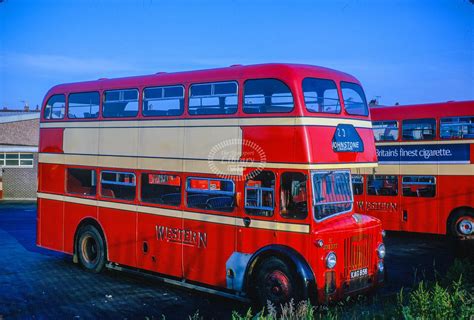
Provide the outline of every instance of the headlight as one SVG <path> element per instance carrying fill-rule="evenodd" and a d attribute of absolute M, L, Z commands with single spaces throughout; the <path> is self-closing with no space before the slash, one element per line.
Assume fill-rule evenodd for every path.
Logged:
<path fill-rule="evenodd" d="M 337 260 L 336 254 L 334 252 L 330 252 L 326 257 L 326 264 L 327 268 L 331 269 L 335 267 Z"/>
<path fill-rule="evenodd" d="M 377 250 L 377 254 L 380 259 L 383 259 L 384 258 L 386 253 L 384 244 L 382 243 L 378 246 Z"/>

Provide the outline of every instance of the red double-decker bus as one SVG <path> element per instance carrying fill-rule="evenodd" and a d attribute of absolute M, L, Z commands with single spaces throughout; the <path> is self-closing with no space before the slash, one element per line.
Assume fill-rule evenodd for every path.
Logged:
<path fill-rule="evenodd" d="M 474 209 L 474 101 L 466 101 L 403 106 L 377 107 L 371 108 L 373 127 L 379 163 L 379 167 L 372 170 L 356 170 L 358 174 L 353 175 L 353 185 L 357 209 L 376 217 L 382 221 L 384 229 L 389 230 L 451 235 L 459 239 L 473 239 Z"/>
<path fill-rule="evenodd" d="M 68 253 L 87 270 L 97 273 L 106 267 L 130 271 L 145 271 L 172 283 L 240 298 L 252 298 L 263 303 L 269 300 L 275 303 L 310 298 L 323 302 L 374 288 L 383 281 L 385 252 L 380 220 L 354 212 L 350 173 L 351 167 L 374 167 L 376 163 L 375 145 L 366 100 L 359 82 L 351 75 L 324 68 L 304 65 L 269 64 L 144 76 L 58 85 L 48 92 L 43 103 L 40 129 L 37 244 L 42 247 Z"/>

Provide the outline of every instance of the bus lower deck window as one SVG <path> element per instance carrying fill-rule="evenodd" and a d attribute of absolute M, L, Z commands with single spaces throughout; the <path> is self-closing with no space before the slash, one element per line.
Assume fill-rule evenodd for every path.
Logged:
<path fill-rule="evenodd" d="M 135 173 L 124 172 L 106 171 L 101 171 L 101 194 L 103 197 L 130 201 L 135 199 L 136 185 Z"/>
<path fill-rule="evenodd" d="M 174 206 L 179 206 L 181 203 L 181 180 L 179 176 L 166 174 L 161 174 L 143 173 L 141 176 L 141 200 L 144 202 Z"/>
<path fill-rule="evenodd" d="M 252 215 L 269 217 L 274 215 L 274 201 L 275 179 L 275 175 L 273 172 L 264 170 L 257 174 L 257 171 L 250 173 L 245 183 L 245 210 L 247 214 Z"/>
<path fill-rule="evenodd" d="M 367 195 L 388 196 L 394 196 L 398 195 L 398 176 L 380 175 L 368 175 L 367 182 Z"/>
<path fill-rule="evenodd" d="M 66 188 L 66 192 L 71 193 L 78 194 L 88 196 L 92 196 L 96 195 L 96 174 L 95 170 L 90 169 L 74 168 L 67 168 Z"/>
<path fill-rule="evenodd" d="M 434 197 L 436 193 L 436 180 L 434 176 L 403 176 L 402 181 L 402 186 L 403 196 L 408 197 Z"/>
<path fill-rule="evenodd" d="M 307 182 L 307 177 L 305 174 L 297 172 L 284 172 L 281 177 L 280 191 L 281 209 L 281 216 L 285 218 L 304 219 L 306 218 L 308 213 L 307 198 L 307 190 L 306 186 Z"/>
<path fill-rule="evenodd" d="M 191 177 L 187 179 L 186 190 L 186 200 L 188 208 L 193 208 L 216 211 L 228 212 L 232 212 L 235 206 L 235 186 L 232 180 L 214 178 L 198 177 Z"/>

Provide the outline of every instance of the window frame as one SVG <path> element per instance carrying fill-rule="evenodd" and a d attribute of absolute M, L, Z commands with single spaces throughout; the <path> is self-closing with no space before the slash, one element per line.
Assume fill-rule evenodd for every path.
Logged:
<path fill-rule="evenodd" d="M 354 196 L 357 196 L 364 195 L 365 191 L 365 185 L 364 181 L 366 180 L 364 175 L 362 174 L 352 174 L 351 172 L 351 178 L 352 192 Z M 360 177 L 361 179 L 361 183 L 360 183 L 362 186 L 362 192 L 357 194 L 355 193 L 354 192 L 354 177 Z"/>
<path fill-rule="evenodd" d="M 65 93 L 55 93 L 57 94 L 52 94 L 52 95 L 47 98 L 49 99 L 47 99 L 42 112 L 42 119 L 46 121 L 62 121 L 65 119 L 66 115 L 68 101 L 67 100 L 67 96 L 69 96 Z M 56 97 L 57 96 L 63 96 L 64 98 L 64 109 L 63 114 L 61 118 L 58 118 L 46 117 L 46 112 L 49 101 L 54 97 Z M 53 109 L 51 105 L 51 114 L 52 116 Z"/>
<path fill-rule="evenodd" d="M 186 109 L 186 112 L 189 117 L 202 117 L 225 116 L 234 115 L 239 112 L 239 106 L 240 86 L 238 80 L 225 80 L 221 81 L 202 82 L 192 83 L 188 84 L 187 96 L 187 100 L 185 97 L 185 102 L 184 109 Z M 232 95 L 221 94 L 215 95 L 213 94 L 214 90 L 214 84 L 225 84 L 230 83 L 236 84 L 236 93 L 235 95 L 237 99 L 236 108 L 233 113 L 223 113 L 201 114 L 194 114 L 190 113 L 190 101 L 193 97 L 191 94 L 192 87 L 196 85 L 211 85 L 211 94 L 207 96 L 193 96 L 196 98 L 202 98 L 219 97 L 234 96 Z M 202 99 L 201 101 L 201 108 L 202 106 Z"/>
<path fill-rule="evenodd" d="M 374 133 L 374 138 L 376 143 L 381 142 L 390 142 L 399 141 L 401 136 L 400 133 L 401 129 L 400 122 L 397 120 L 375 120 L 377 121 L 372 121 L 372 131 L 374 131 L 374 124 L 377 123 L 382 123 L 395 122 L 396 124 L 397 134 L 397 138 L 393 140 L 389 140 L 385 139 L 377 140 L 375 139 L 375 135 Z M 391 127 L 385 127 L 385 129 L 389 128 Z"/>
<path fill-rule="evenodd" d="M 69 119 L 70 120 L 79 120 L 96 119 L 100 118 L 102 109 L 102 96 L 100 91 L 86 91 L 84 92 L 72 92 L 68 93 L 67 97 L 66 110 L 66 114 L 65 118 Z M 99 101 L 97 115 L 96 117 L 92 117 L 86 118 L 85 117 L 81 118 L 71 118 L 69 114 L 69 112 L 70 96 L 76 94 L 86 94 L 89 93 L 97 93 L 99 98 Z"/>
<path fill-rule="evenodd" d="M 369 117 L 370 113 L 370 112 L 366 97 L 365 92 L 361 84 L 355 82 L 345 81 L 340 81 L 339 84 L 340 93 L 341 93 L 342 102 L 344 105 L 344 109 L 345 113 L 352 116 Z M 344 84 L 355 85 L 359 87 L 362 91 L 362 95 L 361 97 L 364 103 L 366 114 L 359 114 L 348 112 L 348 109 L 346 108 L 346 104 L 343 92 L 343 88 L 342 85 Z"/>
<path fill-rule="evenodd" d="M 186 177 L 186 182 L 185 186 L 184 191 L 185 200 L 182 202 L 186 209 L 196 210 L 200 211 L 213 212 L 225 213 L 229 214 L 233 213 L 238 206 L 236 202 L 236 189 L 235 182 L 231 179 L 217 178 L 197 176 L 192 176 Z M 188 202 L 189 192 L 194 193 L 199 193 L 203 194 L 231 196 L 234 201 L 232 209 L 233 210 L 227 211 L 216 210 L 204 208 L 194 207 L 189 206 Z M 231 182 L 232 186 L 232 191 L 210 190 L 210 181 L 220 181 Z M 202 180 L 208 180 L 208 189 L 206 190 L 196 189 L 188 187 L 189 183 L 191 179 Z"/>
<path fill-rule="evenodd" d="M 307 172 L 295 171 L 282 171 L 279 175 L 279 182 L 278 187 L 279 185 L 279 216 L 284 219 L 287 220 L 306 220 L 310 213 L 310 209 L 309 211 L 308 205 L 311 205 L 312 201 L 310 198 L 309 190 L 308 185 L 309 181 Z M 288 216 L 289 215 L 288 211 L 287 214 L 282 214 L 282 199 L 281 194 L 284 176 L 287 174 L 299 174 L 303 175 L 306 179 L 305 181 L 306 197 L 306 214 L 304 217 L 300 217 Z M 296 180 L 291 180 L 294 181 L 298 181 Z"/>
<path fill-rule="evenodd" d="M 141 98 L 141 106 L 139 106 L 139 111 L 141 115 L 145 118 L 160 117 L 179 117 L 183 115 L 186 109 L 186 87 L 182 84 L 176 84 L 174 85 L 163 85 L 151 86 L 143 87 L 139 98 Z M 162 88 L 162 89 L 167 88 L 172 88 L 174 87 L 181 87 L 183 91 L 183 97 L 182 95 L 183 102 L 183 106 L 184 107 L 180 108 L 180 113 L 175 115 L 146 115 L 144 112 L 145 92 L 145 90 L 149 89 Z M 169 99 L 164 99 L 163 97 L 163 100 L 171 100 Z"/>
<path fill-rule="evenodd" d="M 0 152 L 0 155 L 2 155 L 1 159 L 3 163 L 3 165 L 0 164 L 0 168 L 34 168 L 35 164 L 35 152 Z M 23 155 L 32 155 L 32 159 L 23 159 L 20 157 Z M 7 155 L 12 155 L 12 154 L 16 155 L 16 159 L 7 159 Z M 7 160 L 11 161 L 15 161 L 18 163 L 15 165 L 7 164 Z M 31 164 L 27 164 L 27 165 L 21 163 L 22 160 L 25 161 L 31 161 Z"/>
<path fill-rule="evenodd" d="M 401 135 L 400 137 L 401 141 L 434 141 L 438 135 L 438 127 L 436 118 L 416 118 L 414 119 L 403 119 L 402 122 L 401 131 Z M 430 121 L 430 122 L 434 121 L 433 137 L 430 139 L 408 139 L 404 138 L 404 123 L 408 121 L 421 121 L 419 122 L 426 121 Z M 426 130 L 424 129 L 417 129 L 420 130 Z"/>
<path fill-rule="evenodd" d="M 79 196 L 87 198 L 91 198 L 96 199 L 99 194 L 99 187 L 98 185 L 99 181 L 99 177 L 97 173 L 99 171 L 95 168 L 83 167 L 70 166 L 65 167 L 65 187 L 64 189 L 66 194 L 75 196 Z M 95 173 L 96 192 L 92 196 L 91 194 L 87 194 L 87 195 L 75 192 L 72 192 L 68 190 L 68 170 L 71 169 L 87 170 Z"/>
<path fill-rule="evenodd" d="M 436 188 L 437 190 L 437 181 L 436 176 L 432 175 L 402 175 L 401 178 L 402 176 L 401 182 L 402 192 L 401 196 L 408 198 L 428 198 L 434 199 L 437 195 Z M 424 197 L 405 195 L 404 192 L 404 185 L 427 185 L 434 186 L 434 195 L 429 197 Z M 412 177 L 421 178 L 425 177 L 426 178 L 432 178 L 434 182 L 433 183 L 429 182 L 404 182 L 405 178 L 407 178 L 408 177 Z"/>
<path fill-rule="evenodd" d="M 311 179 L 311 188 L 312 192 L 311 199 L 311 203 L 313 219 L 318 223 L 331 218 L 354 211 L 354 198 L 352 184 L 351 172 L 348 170 L 312 170 L 310 175 Z M 330 173 L 330 172 L 339 173 L 337 172 L 349 173 L 350 185 L 351 201 L 335 202 L 322 203 L 325 205 L 351 203 L 350 209 L 345 211 L 339 212 L 335 214 L 327 216 L 321 219 L 317 219 L 315 213 L 315 205 L 316 207 L 315 198 L 315 187 L 314 178 L 313 178 L 315 174 Z"/>
<path fill-rule="evenodd" d="M 301 81 L 301 85 L 302 99 L 306 111 L 311 113 L 314 114 L 321 114 L 336 115 L 340 115 L 342 112 L 342 105 L 341 96 L 342 92 L 340 92 L 340 88 L 338 86 L 337 82 L 333 79 L 320 78 L 310 77 L 306 77 Z M 304 94 L 303 83 L 306 79 L 310 79 L 325 80 L 333 82 L 336 88 L 339 104 L 339 112 L 318 112 L 312 111 L 307 108 L 306 101 Z"/>
<path fill-rule="evenodd" d="M 463 136 L 459 138 L 451 136 L 449 138 L 445 138 L 441 135 L 442 131 L 443 123 L 443 120 L 450 119 L 456 119 L 467 118 L 474 119 L 474 115 L 470 116 L 468 115 L 464 115 L 466 116 L 458 116 L 444 117 L 439 119 L 439 136 L 440 140 L 463 140 L 474 139 L 474 137 L 468 137 L 466 138 Z M 458 122 L 454 124 L 451 125 L 462 126 L 466 125 L 473 126 L 474 129 L 474 122 L 470 123 L 464 123 Z M 445 123 L 444 123 L 445 126 L 447 124 Z"/>
<path fill-rule="evenodd" d="M 400 182 L 399 175 L 389 174 L 369 174 L 367 175 L 366 184 L 366 194 L 367 196 L 384 197 L 399 197 L 400 195 Z M 397 193 L 394 195 L 371 194 L 369 194 L 369 183 L 370 177 L 378 177 L 376 176 L 391 177 L 395 177 L 396 181 L 396 189 Z M 378 180 L 374 178 L 372 181 Z M 388 179 L 383 179 L 383 181 L 387 180 Z"/>
<path fill-rule="evenodd" d="M 135 87 L 136 88 L 130 88 L 108 89 L 103 89 L 101 97 L 101 102 L 100 115 L 105 119 L 130 119 L 137 118 L 140 114 L 141 110 L 140 105 L 140 89 Z M 115 116 L 116 117 L 106 116 L 104 110 L 104 109 L 107 102 L 105 98 L 107 92 L 122 91 L 133 91 L 134 89 L 137 93 L 137 111 L 135 115 L 131 116 L 123 116 L 119 117 Z"/>
<path fill-rule="evenodd" d="M 137 199 L 137 185 L 138 187 L 137 175 L 135 172 L 129 171 L 118 171 L 107 169 L 105 170 L 99 170 L 100 176 L 99 180 L 100 184 L 100 190 L 99 194 L 101 198 L 103 198 L 116 201 L 129 202 L 135 202 Z M 119 185 L 126 186 L 130 187 L 133 186 L 135 187 L 134 198 L 132 199 L 125 199 L 113 197 L 104 196 L 103 191 L 103 181 L 102 174 L 105 173 L 125 174 L 129 174 L 133 175 L 135 183 L 134 184 L 122 182 L 110 181 L 106 180 L 106 184 Z"/>
<path fill-rule="evenodd" d="M 138 201 L 142 204 L 148 206 L 156 206 L 170 208 L 175 208 L 173 209 L 180 208 L 183 204 L 183 178 L 181 174 L 177 172 L 162 172 L 160 171 L 156 172 L 146 170 L 136 173 L 140 178 L 140 184 L 139 189 L 137 193 Z M 147 175 L 151 174 L 152 175 L 159 175 L 174 176 L 179 177 L 180 181 L 180 185 L 179 186 L 180 190 L 179 195 L 180 193 L 180 203 L 177 205 L 166 204 L 155 202 L 151 202 L 144 200 L 142 196 L 143 186 L 143 174 Z"/>
<path fill-rule="evenodd" d="M 241 102 L 242 113 L 245 115 L 255 116 L 258 115 L 279 114 L 288 114 L 295 111 L 296 105 L 295 95 L 290 85 L 286 84 L 288 83 L 282 79 L 269 77 L 270 78 L 252 78 L 246 79 L 243 81 L 242 92 L 242 104 Z M 250 113 L 245 111 L 245 87 L 247 82 L 249 81 L 253 81 L 256 80 L 275 80 L 280 82 L 286 86 L 289 90 L 289 92 L 291 95 L 293 101 L 293 105 L 292 109 L 284 112 L 277 112 L 255 113 Z"/>

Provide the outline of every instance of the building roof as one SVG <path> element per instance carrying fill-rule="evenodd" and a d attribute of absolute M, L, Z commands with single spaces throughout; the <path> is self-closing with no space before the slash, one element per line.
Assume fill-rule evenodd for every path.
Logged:
<path fill-rule="evenodd" d="M 11 110 L 13 111 L 4 111 L 0 112 L 0 123 L 7 123 L 21 121 L 36 119 L 39 119 L 41 113 L 37 112 L 33 112 L 15 111 Z"/>

